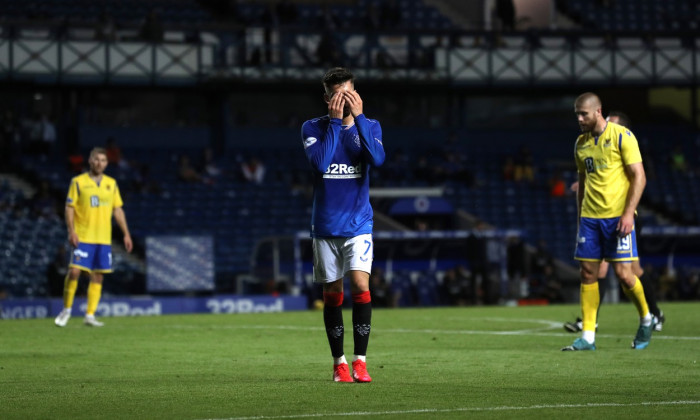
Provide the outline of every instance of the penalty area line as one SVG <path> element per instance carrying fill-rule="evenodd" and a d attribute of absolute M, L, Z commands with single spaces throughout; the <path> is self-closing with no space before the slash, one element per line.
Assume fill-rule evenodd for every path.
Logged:
<path fill-rule="evenodd" d="M 206 420 L 259 420 L 292 419 L 314 418 L 332 416 L 343 416 L 347 417 L 368 416 L 376 416 L 410 414 L 470 412 L 509 411 L 537 410 L 548 409 L 568 409 L 618 407 L 672 406 L 691 405 L 700 405 L 700 401 L 694 401 L 664 401 L 632 403 L 595 403 L 573 404 L 544 404 L 528 406 L 512 406 L 478 407 L 442 409 L 433 408 L 406 410 L 379 411 L 338 412 L 334 413 L 311 413 L 307 414 L 268 416 L 264 415 L 256 416 L 235 417 L 212 419 Z"/>

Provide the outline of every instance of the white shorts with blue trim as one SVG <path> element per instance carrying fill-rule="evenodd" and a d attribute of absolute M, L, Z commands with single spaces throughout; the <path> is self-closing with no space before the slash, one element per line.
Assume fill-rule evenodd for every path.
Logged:
<path fill-rule="evenodd" d="M 314 281 L 320 283 L 329 283 L 343 278 L 348 271 L 356 270 L 370 273 L 373 259 L 373 242 L 371 234 L 363 234 L 349 238 L 314 238 L 312 246 L 313 248 L 313 267 Z"/>

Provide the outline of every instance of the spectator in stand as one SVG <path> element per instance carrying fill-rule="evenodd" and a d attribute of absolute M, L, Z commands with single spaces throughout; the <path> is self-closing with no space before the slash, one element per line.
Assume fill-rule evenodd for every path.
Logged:
<path fill-rule="evenodd" d="M 12 161 L 12 148 L 11 141 L 7 137 L 3 135 L 5 133 L 0 133 L 0 172 L 7 172 Z"/>
<path fill-rule="evenodd" d="M 260 184 L 264 181 L 266 169 L 264 164 L 256 157 L 251 157 L 241 164 L 241 170 L 244 180 L 256 184 Z"/>
<path fill-rule="evenodd" d="M 51 193 L 48 181 L 42 181 L 38 192 L 31 198 L 31 209 L 35 218 L 58 220 L 57 205 L 56 201 Z"/>
<path fill-rule="evenodd" d="M 108 163 L 114 165 L 118 165 L 120 162 L 122 157 L 121 153 L 121 149 L 116 145 L 116 141 L 113 137 L 109 137 L 106 142 L 105 148 L 107 155 Z"/>
<path fill-rule="evenodd" d="M 409 163 L 409 158 L 403 149 L 400 148 L 395 150 L 390 159 L 380 169 L 381 177 L 383 181 L 401 185 L 401 182 L 407 180 L 406 174 L 411 166 Z M 417 180 L 421 181 L 425 180 L 425 178 L 417 178 Z M 417 169 L 414 167 L 414 173 L 415 175 Z M 432 165 L 428 168 L 432 171 Z"/>
<path fill-rule="evenodd" d="M 394 65 L 393 61 L 387 52 L 383 49 L 379 49 L 375 55 L 375 63 L 376 67 L 382 70 L 388 70 L 395 66 Z"/>
<path fill-rule="evenodd" d="M 418 160 L 413 167 L 413 176 L 417 181 L 426 183 L 431 186 L 436 183 L 436 175 L 435 170 L 436 166 L 431 164 L 425 154 L 421 154 L 418 158 Z"/>
<path fill-rule="evenodd" d="M 553 175 L 549 182 L 549 186 L 550 196 L 555 198 L 564 197 L 567 193 L 567 187 L 560 170 L 556 170 Z"/>
<path fill-rule="evenodd" d="M 370 30 L 376 30 L 382 28 L 382 23 L 380 17 L 380 12 L 379 7 L 376 2 L 371 2 L 373 3 L 368 4 L 366 10 L 364 22 L 365 29 Z"/>
<path fill-rule="evenodd" d="M 470 294 L 474 304 L 484 303 L 491 304 L 491 278 L 489 270 L 489 262 L 487 248 L 487 241 L 480 232 L 486 229 L 485 222 L 479 222 L 472 233 L 466 238 L 466 254 L 472 273 L 472 290 Z"/>
<path fill-rule="evenodd" d="M 200 166 L 200 173 L 204 176 L 212 180 L 220 177 L 224 173 L 220 166 L 215 159 L 213 150 L 209 146 L 202 150 L 202 156 Z"/>
<path fill-rule="evenodd" d="M 496 5 L 496 14 L 501 22 L 501 26 L 503 31 L 512 31 L 515 29 L 516 21 L 516 12 L 514 2 L 513 0 L 497 0 Z"/>
<path fill-rule="evenodd" d="M 684 174 L 688 172 L 688 165 L 684 154 L 682 148 L 681 144 L 676 144 L 672 150 L 669 158 L 669 162 L 671 169 L 677 172 Z"/>
<path fill-rule="evenodd" d="M 531 268 L 531 287 L 537 288 L 543 281 L 545 275 L 546 267 L 553 265 L 553 258 L 549 251 L 545 240 L 539 240 L 535 253 L 531 257 L 530 270 Z"/>
<path fill-rule="evenodd" d="M 326 32 L 332 32 L 340 27 L 340 20 L 334 12 L 328 2 L 324 2 L 322 7 L 319 11 L 318 16 L 318 23 L 316 26 L 317 28 L 321 28 Z"/>
<path fill-rule="evenodd" d="M 0 211 L 13 212 L 17 212 L 21 207 L 25 207 L 21 204 L 24 200 L 23 195 L 17 196 L 10 187 L 8 180 L 3 180 L 0 184 Z"/>
<path fill-rule="evenodd" d="M 67 158 L 68 168 L 71 174 L 72 175 L 76 175 L 81 173 L 85 171 L 85 160 L 83 155 L 77 146 L 75 146 Z"/>
<path fill-rule="evenodd" d="M 46 114 L 41 114 L 29 122 L 29 141 L 30 139 L 29 150 L 30 154 L 35 154 L 47 156 L 51 153 L 56 140 L 56 131 L 55 127 Z"/>
<path fill-rule="evenodd" d="M 178 176 L 180 180 L 185 182 L 192 183 L 196 183 L 203 182 L 203 178 L 194 168 L 191 164 L 189 156 L 185 154 L 181 154 L 178 159 Z"/>
<path fill-rule="evenodd" d="M 369 288 L 370 286 L 370 293 L 372 297 L 372 305 L 375 307 L 396 307 L 397 303 L 394 292 L 392 290 L 385 277 L 384 272 L 380 267 L 373 267 L 370 277 Z"/>
<path fill-rule="evenodd" d="M 145 18 L 142 24 L 139 32 L 139 36 L 141 40 L 148 42 L 155 43 L 159 43 L 163 41 L 164 37 L 164 30 L 157 13 L 155 9 L 151 9 L 151 10 Z"/>
<path fill-rule="evenodd" d="M 679 296 L 678 295 L 678 286 L 677 288 L 678 281 L 677 274 L 675 269 L 671 267 L 664 267 L 663 271 L 659 277 L 659 293 L 663 298 L 665 300 L 677 300 Z"/>
<path fill-rule="evenodd" d="M 534 159 L 529 148 L 523 145 L 520 149 L 518 154 L 515 159 L 515 167 L 514 180 L 519 182 L 524 181 L 531 183 L 534 181 L 534 176 L 535 170 L 534 163 Z"/>
<path fill-rule="evenodd" d="M 289 0 L 280 0 L 276 5 L 276 12 L 279 18 L 279 22 L 283 25 L 293 25 L 297 23 L 299 14 L 298 9 L 296 3 Z"/>
<path fill-rule="evenodd" d="M 520 289 L 521 285 L 528 278 L 529 274 L 527 269 L 526 254 L 525 246 L 522 240 L 519 236 L 510 236 L 507 240 L 507 245 L 506 256 L 507 262 L 506 264 L 508 277 L 511 283 L 511 291 L 512 295 L 517 295 L 522 296 Z"/>
<path fill-rule="evenodd" d="M 56 142 L 56 129 L 53 123 L 46 114 L 42 114 L 41 119 L 42 134 L 41 138 L 43 147 L 42 153 L 47 156 L 50 155 L 53 149 Z"/>
<path fill-rule="evenodd" d="M 454 306 L 462 306 L 466 305 L 466 301 L 464 297 L 462 286 L 458 280 L 456 274 L 456 268 L 451 268 L 445 272 L 442 283 L 443 291 L 449 305 Z"/>
<path fill-rule="evenodd" d="M 5 110 L 0 121 L 0 171 L 8 170 L 13 164 L 13 155 L 19 143 L 19 133 L 17 129 L 17 122 L 12 111 L 8 109 L 9 110 Z"/>
<path fill-rule="evenodd" d="M 553 265 L 550 264 L 546 266 L 545 265 L 544 274 L 541 281 L 541 286 L 537 297 L 545 299 L 549 302 L 554 303 L 563 303 L 564 301 L 562 290 L 562 285 L 560 279 L 556 276 L 556 271 Z"/>
<path fill-rule="evenodd" d="M 502 177 L 504 181 L 513 181 L 515 178 L 515 172 L 516 170 L 513 157 L 511 156 L 506 156 L 504 163 L 502 167 Z"/>
<path fill-rule="evenodd" d="M 321 35 L 321 39 L 316 50 L 317 62 L 319 66 L 329 67 L 341 64 L 342 58 L 340 54 L 339 49 L 334 38 L 333 32 L 327 30 Z"/>
<path fill-rule="evenodd" d="M 62 243 L 56 248 L 54 256 L 50 264 L 47 268 L 47 276 L 49 296 L 55 297 L 56 296 L 63 296 L 64 283 L 68 270 L 65 262 L 70 259 L 70 255 L 64 243 Z M 84 293 L 78 293 L 81 295 Z"/>
<path fill-rule="evenodd" d="M 394 28 L 399 26 L 401 22 L 401 11 L 398 5 L 396 0 L 384 0 L 381 5 L 380 14 L 380 23 L 382 28 L 389 29 Z"/>
<path fill-rule="evenodd" d="M 150 167 L 147 163 L 142 163 L 138 166 L 138 170 L 134 172 L 133 184 L 134 190 L 141 193 L 145 193 L 156 194 L 161 191 L 160 183 L 152 177 Z"/>
<path fill-rule="evenodd" d="M 273 32 L 278 31 L 280 24 L 280 18 L 277 13 L 277 9 L 274 4 L 269 3 L 265 9 L 261 18 L 263 26 L 263 50 L 265 51 L 260 52 L 260 62 L 256 65 L 265 64 L 272 64 L 274 60 L 273 53 Z"/>
<path fill-rule="evenodd" d="M 461 163 L 467 160 L 467 152 L 465 149 L 464 145 L 459 142 L 459 137 L 456 131 L 451 131 L 448 135 L 446 141 L 441 144 L 441 150 L 444 157 L 446 157 L 449 155 L 453 156 L 455 160 Z"/>
<path fill-rule="evenodd" d="M 127 160 L 123 158 L 123 154 L 114 137 L 109 137 L 106 142 L 105 150 L 107 151 L 108 164 L 114 165 L 120 169 L 129 169 L 130 166 Z"/>
<path fill-rule="evenodd" d="M 696 300 L 700 299 L 700 274 L 696 268 L 689 274 L 687 282 L 688 284 L 688 294 L 683 298 L 690 300 Z"/>
<path fill-rule="evenodd" d="M 469 300 L 474 298 L 472 295 L 474 289 L 472 276 L 470 271 L 460 264 L 446 271 L 444 276 L 442 285 L 444 294 L 446 296 L 448 304 L 454 306 L 464 306 L 468 304 Z"/>
<path fill-rule="evenodd" d="M 111 15 L 107 12 L 103 12 L 100 16 L 99 20 L 95 27 L 95 35 L 96 39 L 100 41 L 104 41 L 113 42 L 117 40 L 116 31 L 116 25 Z"/>

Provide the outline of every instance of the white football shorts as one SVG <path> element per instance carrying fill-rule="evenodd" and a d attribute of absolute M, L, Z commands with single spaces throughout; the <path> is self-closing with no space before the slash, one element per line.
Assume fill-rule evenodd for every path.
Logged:
<path fill-rule="evenodd" d="M 349 238 L 313 238 L 313 256 L 314 264 L 313 268 L 314 276 L 314 281 L 320 283 L 329 283 L 337 280 L 343 278 L 348 271 L 355 270 L 371 273 L 371 269 L 373 257 L 373 242 L 371 234 L 363 234 L 358 236 Z"/>

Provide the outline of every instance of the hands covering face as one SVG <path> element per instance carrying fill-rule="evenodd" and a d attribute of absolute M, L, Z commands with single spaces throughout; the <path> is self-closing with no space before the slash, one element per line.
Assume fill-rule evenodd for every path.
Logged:
<path fill-rule="evenodd" d="M 357 117 L 359 115 L 363 113 L 363 103 L 361 98 L 357 91 L 353 90 L 354 91 L 344 91 L 343 94 L 346 103 L 347 109 L 348 107 L 350 113 L 353 117 Z"/>
<path fill-rule="evenodd" d="M 354 118 L 363 113 L 363 102 L 357 91 L 339 90 L 333 94 L 328 103 L 328 107 L 329 117 L 343 119 L 344 116 L 351 114 Z"/>

